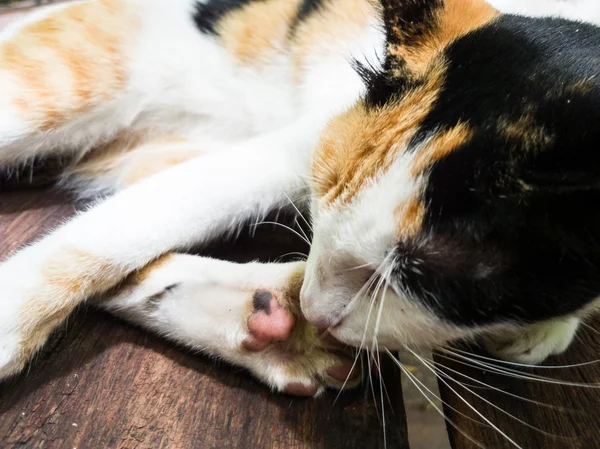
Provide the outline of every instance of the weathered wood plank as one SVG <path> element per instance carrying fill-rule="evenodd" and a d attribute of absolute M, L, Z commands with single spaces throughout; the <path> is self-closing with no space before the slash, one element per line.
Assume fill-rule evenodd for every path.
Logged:
<path fill-rule="evenodd" d="M 181 448 L 383 448 L 383 432 L 381 422 L 368 389 L 345 393 L 334 403 L 336 394 L 331 392 L 318 399 L 300 399 L 274 394 L 240 370 L 192 353 L 105 314 L 86 307 L 81 309 L 52 340 L 25 374 L 0 386 L 0 445 L 3 449 L 22 448 L 109 448 L 136 449 Z M 73 212 L 73 207 L 57 193 L 14 192 L 0 196 L 0 259 L 58 223 Z M 211 252 L 215 255 L 240 260 L 271 255 L 274 247 L 281 254 L 297 249 L 297 244 L 279 231 L 264 229 L 252 245 L 247 237 L 235 246 L 218 245 Z M 394 410 L 386 403 L 386 428 L 387 448 L 407 448 L 401 390 L 396 372 L 387 373 L 386 385 Z"/>
<path fill-rule="evenodd" d="M 590 388 L 557 384 L 502 375 L 490 369 L 468 367 L 461 363 L 453 362 L 439 355 L 436 359 L 447 367 L 461 372 L 470 379 L 449 371 L 453 378 L 463 383 L 483 399 L 479 398 L 454 382 L 450 382 L 450 386 L 518 444 L 523 448 L 558 449 L 583 449 L 600 448 L 600 390 L 598 386 Z M 454 410 L 447 407 L 445 412 L 465 433 L 488 448 L 515 448 L 491 426 L 482 425 L 459 414 L 482 421 L 447 385 L 440 383 L 443 398 Z M 600 351 L 600 321 L 596 319 L 591 323 L 594 327 L 582 329 L 576 342 L 565 354 L 547 361 L 546 366 L 560 366 L 577 364 L 598 360 Z M 577 367 L 557 369 L 545 369 L 535 368 L 517 369 L 517 374 L 549 377 L 554 382 L 568 382 L 600 385 L 600 362 Z M 450 439 L 455 449 L 469 449 L 479 447 L 455 429 L 449 427 Z M 517 422 L 515 418 L 522 420 L 538 430 Z M 495 405 L 498 409 L 486 403 L 484 399 Z M 489 384 L 490 388 L 484 388 L 482 383 Z M 482 351 L 474 353 L 486 356 Z M 528 398 L 529 402 L 517 397 Z M 499 366 L 515 369 L 506 365 Z"/>

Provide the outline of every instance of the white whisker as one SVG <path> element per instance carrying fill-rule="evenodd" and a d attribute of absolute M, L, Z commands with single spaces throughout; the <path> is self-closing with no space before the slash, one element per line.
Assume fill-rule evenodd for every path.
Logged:
<path fill-rule="evenodd" d="M 502 413 L 506 415 L 525 426 L 547 436 L 558 439 L 568 439 L 568 438 L 550 433 L 543 430 L 534 426 L 510 413 L 482 396 L 476 393 L 463 384 L 447 374 L 442 371 L 438 370 L 436 371 L 435 367 L 425 360 L 417 356 L 424 365 L 429 369 L 435 373 L 438 379 L 440 375 L 447 379 L 456 383 L 471 394 L 478 398 Z"/>
<path fill-rule="evenodd" d="M 521 446 L 512 439 L 504 432 L 497 426 L 493 424 L 490 420 L 465 399 L 453 388 L 443 379 L 437 374 L 435 370 L 430 367 L 425 362 L 423 366 L 425 366 L 432 371 L 441 382 L 454 393 L 458 396 L 457 397 L 479 416 L 495 430 L 499 433 L 510 443 L 516 448 L 523 449 Z M 418 354 L 407 347 L 406 349 L 411 352 L 414 356 L 423 362 L 422 358 Z"/>
<path fill-rule="evenodd" d="M 467 375 L 457 370 L 455 370 L 441 363 L 431 360 L 430 362 L 436 364 L 438 370 L 442 369 L 447 370 L 489 389 L 496 391 L 515 398 L 535 405 L 566 412 L 574 412 L 577 410 L 552 405 L 521 396 L 515 394 L 491 385 Z M 471 366 L 463 362 L 457 361 L 447 357 L 443 357 L 449 360 L 469 366 Z"/>
<path fill-rule="evenodd" d="M 564 369 L 580 367 L 600 363 L 600 359 L 592 360 L 594 361 L 583 362 L 575 364 L 564 365 L 544 366 L 535 365 L 512 362 L 490 357 L 486 357 L 478 354 L 471 353 L 467 351 L 461 350 L 457 348 L 453 348 L 452 351 L 453 351 L 468 355 L 479 359 L 501 364 L 522 367 L 526 368 L 541 369 L 545 369 L 549 370 L 554 369 Z M 447 348 L 443 348 L 441 349 L 447 350 Z"/>
<path fill-rule="evenodd" d="M 292 206 L 300 217 L 308 227 L 311 232 L 313 232 L 313 229 L 311 225 L 308 220 L 307 220 L 299 209 L 289 196 L 287 194 L 284 190 L 283 193 L 286 197 Z"/>
<path fill-rule="evenodd" d="M 526 380 L 543 382 L 544 383 L 593 389 L 600 388 L 600 384 L 588 384 L 575 382 L 563 381 L 533 374 L 524 374 L 516 370 L 510 368 L 494 366 L 496 365 L 473 359 L 451 351 L 445 348 L 443 352 L 446 352 L 454 357 L 469 361 L 471 366 L 479 365 L 478 367 L 503 375 Z M 445 357 L 457 362 L 457 360 L 450 357 Z M 441 353 L 439 356 L 444 357 Z"/>
<path fill-rule="evenodd" d="M 311 243 L 306 237 L 302 235 L 297 231 L 290 227 L 281 223 L 274 221 L 262 221 L 252 226 L 256 227 L 260 225 L 273 225 L 280 226 L 290 231 L 299 237 L 305 242 L 309 245 L 311 245 Z"/>
<path fill-rule="evenodd" d="M 400 361 L 396 359 L 388 349 L 384 349 L 397 366 L 403 371 L 406 376 L 418 390 L 423 396 L 431 405 L 442 417 L 448 423 L 462 435 L 478 447 L 483 448 L 485 447 L 482 444 L 469 435 L 463 430 L 453 421 L 445 415 L 445 414 L 435 402 L 422 390 L 414 379 L 419 380 L 407 369 L 406 369 Z"/>

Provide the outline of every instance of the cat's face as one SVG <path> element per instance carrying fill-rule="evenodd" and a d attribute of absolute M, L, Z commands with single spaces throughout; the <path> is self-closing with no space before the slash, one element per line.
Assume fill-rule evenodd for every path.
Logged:
<path fill-rule="evenodd" d="M 386 64 L 380 72 L 362 70 L 368 91 L 363 100 L 328 125 L 314 159 L 312 212 L 314 237 L 301 296 L 303 311 L 311 322 L 330 329 L 334 336 L 350 345 L 372 344 L 375 331 L 379 345 L 392 349 L 407 344 L 439 343 L 496 328 L 541 321 L 579 311 L 600 296 L 600 129 L 600 30 L 591 26 L 557 20 L 501 16 L 481 1 L 464 0 L 398 2 L 383 1 L 388 41 Z"/>

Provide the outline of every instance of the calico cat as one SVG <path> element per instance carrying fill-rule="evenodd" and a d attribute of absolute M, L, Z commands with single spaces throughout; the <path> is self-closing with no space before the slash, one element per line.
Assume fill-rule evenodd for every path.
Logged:
<path fill-rule="evenodd" d="M 90 298 L 96 305 L 177 341 L 244 367 L 278 391 L 312 396 L 329 387 L 354 386 L 362 376 L 322 333 L 325 329 L 341 343 L 394 350 L 407 345 L 442 344 L 460 338 L 483 338 L 492 352 L 508 360 L 533 364 L 568 348 L 580 321 L 596 307 L 600 291 L 600 28 L 582 22 L 502 14 L 481 0 L 86 0 L 49 7 L 0 33 L 0 167 L 7 168 L 52 155 L 70 155 L 75 161 L 63 174 L 60 183 L 87 198 L 110 197 L 0 264 L 0 379 L 18 373 L 75 308 Z M 190 246 L 205 243 L 291 203 L 296 210 L 309 210 L 314 235 L 307 263 L 241 265 L 180 253 Z"/>

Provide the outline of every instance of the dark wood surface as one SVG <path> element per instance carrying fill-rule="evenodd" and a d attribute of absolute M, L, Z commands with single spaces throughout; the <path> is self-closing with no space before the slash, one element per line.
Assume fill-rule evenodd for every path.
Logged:
<path fill-rule="evenodd" d="M 83 307 L 56 335 L 24 374 L 0 385 L 0 449 L 54 448 L 58 449 L 111 448 L 130 449 L 251 448 L 383 448 L 384 432 L 380 417 L 369 389 L 343 393 L 335 403 L 336 393 L 330 392 L 320 399 L 300 399 L 272 393 L 241 370 L 192 353 L 89 307 Z M 61 195 L 51 192 L 15 192 L 0 195 L 0 259 L 58 224 L 74 212 L 73 206 Z M 274 247 L 281 254 L 290 251 L 290 238 L 274 230 L 264 230 L 252 242 L 245 236 L 238 245 L 219 245 L 212 250 L 214 255 L 240 260 L 271 255 Z M 400 383 L 392 367 L 388 367 L 386 374 L 387 391 L 385 436 L 388 448 L 407 448 L 406 431 Z"/>
<path fill-rule="evenodd" d="M 139 448 L 383 448 L 383 425 L 369 388 L 343 394 L 334 404 L 336 394 L 331 392 L 316 401 L 273 394 L 241 370 L 194 354 L 90 307 L 83 307 L 52 339 L 26 373 L 0 386 L 0 448 Z M 486 448 L 514 448 L 493 426 L 476 423 L 485 421 L 462 401 L 450 387 L 523 448 L 572 449 L 600 448 L 600 388 L 563 385 L 515 378 L 493 372 L 493 368 L 469 367 L 438 354 L 434 360 L 446 367 L 446 372 L 482 398 L 478 398 L 456 382 L 440 383 L 446 414 L 462 432 Z M 74 207 L 65 197 L 51 191 L 0 193 L 0 259 L 55 226 L 74 213 Z M 208 251 L 211 255 L 241 261 L 257 257 L 265 259 L 302 248 L 283 232 L 265 228 L 252 241 L 245 233 L 236 245 L 220 242 Z M 402 394 L 396 372 L 389 366 L 385 378 L 390 401 L 385 402 L 387 448 L 408 448 Z M 548 366 L 572 365 L 597 360 L 600 343 L 600 323 L 595 320 L 579 334 L 578 340 L 566 354 L 547 361 Z M 600 384 L 600 362 L 577 367 L 556 369 L 521 369 L 520 374 L 546 376 L 558 382 Z M 408 424 L 418 431 L 418 447 L 426 449 L 434 433 L 425 420 Z M 480 447 L 450 425 L 447 431 L 454 449 Z M 516 417 L 539 431 L 518 422 Z"/>
<path fill-rule="evenodd" d="M 467 385 L 474 395 L 455 382 L 448 382 L 449 386 L 440 384 L 443 400 L 470 419 L 447 407 L 445 412 L 465 433 L 490 449 L 515 448 L 497 431 L 488 425 L 482 425 L 470 420 L 484 421 L 453 392 L 450 387 L 523 448 L 574 449 L 600 449 L 600 362 L 569 368 L 548 369 L 540 368 L 521 368 L 517 370 L 520 375 L 549 377 L 554 384 L 539 380 L 528 380 L 498 373 L 495 369 L 481 367 L 473 368 L 462 363 L 452 362 L 441 354 L 435 359 L 452 370 L 461 372 L 464 376 L 445 370 L 455 379 Z M 577 340 L 565 354 L 549 359 L 544 365 L 554 367 L 592 362 L 599 360 L 600 336 L 600 321 L 593 318 L 579 333 Z M 453 447 L 457 449 L 470 449 L 479 447 L 458 431 L 450 427 L 449 432 Z M 586 386 L 562 385 L 561 382 L 588 384 Z M 538 429 L 537 430 L 519 422 L 516 418 Z M 535 401 L 539 404 L 520 399 L 515 396 Z M 496 367 L 510 367 L 496 363 Z M 473 351 L 478 354 L 486 356 L 483 352 Z M 484 383 L 491 387 L 484 387 Z"/>

